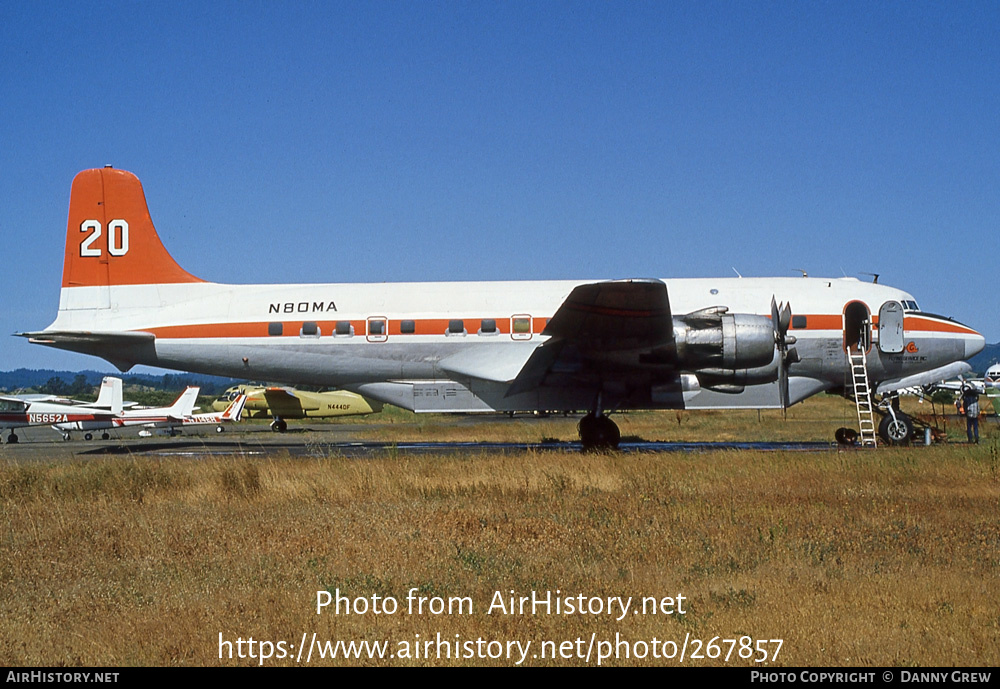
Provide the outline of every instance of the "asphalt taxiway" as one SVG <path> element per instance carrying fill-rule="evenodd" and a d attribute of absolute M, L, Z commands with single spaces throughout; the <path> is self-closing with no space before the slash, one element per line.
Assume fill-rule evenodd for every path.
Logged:
<path fill-rule="evenodd" d="M 365 441 L 357 439 L 359 428 L 371 429 L 351 424 L 334 424 L 317 427 L 297 426 L 284 433 L 274 433 L 264 424 L 246 424 L 237 430 L 229 429 L 224 433 L 205 431 L 194 434 L 142 437 L 133 429 L 115 430 L 111 439 L 85 441 L 79 434 L 65 442 L 53 429 L 42 427 L 17 429 L 18 443 L 9 445 L 6 430 L 3 436 L 4 443 L 0 448 L 0 460 L 18 462 L 58 461 L 64 459 L 127 455 L 149 457 L 182 457 L 233 456 L 262 457 L 268 456 L 365 458 L 374 456 L 512 452 L 523 451 L 582 452 L 580 442 L 551 441 L 541 442 L 405 442 Z M 623 441 L 618 450 L 627 453 L 702 452 L 720 450 L 792 451 L 827 451 L 836 449 L 836 444 L 821 442 L 663 442 Z"/>

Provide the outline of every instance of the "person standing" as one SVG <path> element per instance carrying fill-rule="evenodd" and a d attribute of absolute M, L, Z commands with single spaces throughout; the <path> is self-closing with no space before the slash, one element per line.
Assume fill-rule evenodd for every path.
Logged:
<path fill-rule="evenodd" d="M 971 386 L 967 385 L 963 385 L 962 390 L 962 401 L 965 413 L 967 425 L 967 437 L 969 443 L 979 443 L 979 393 Z"/>

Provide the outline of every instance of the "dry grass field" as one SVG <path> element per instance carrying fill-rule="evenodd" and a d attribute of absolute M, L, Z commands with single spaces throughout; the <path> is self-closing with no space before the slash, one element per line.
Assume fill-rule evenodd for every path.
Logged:
<path fill-rule="evenodd" d="M 17 463 L 15 446 L 0 449 L 0 507 L 4 515 L 0 557 L 0 663 L 7 665 L 249 665 L 259 660 L 227 656 L 250 653 L 249 639 L 276 643 L 266 665 L 294 665 L 304 633 L 308 640 L 388 641 L 390 654 L 441 634 L 452 657 L 411 657 L 310 660 L 312 664 L 411 665 L 514 665 L 520 654 L 506 655 L 507 641 L 531 642 L 525 665 L 582 665 L 591 641 L 626 641 L 631 655 L 601 659 L 606 665 L 674 665 L 679 659 L 654 658 L 651 641 L 689 642 L 684 664 L 721 665 L 724 658 L 692 658 L 696 641 L 715 642 L 731 665 L 752 666 L 727 639 L 768 640 L 771 666 L 923 666 L 1000 664 L 1000 439 L 991 420 L 983 443 L 868 451 L 583 454 L 548 450 L 416 457 L 388 449 L 383 456 L 361 461 L 330 454 L 313 458 L 163 460 L 133 457 Z M 755 439 L 826 439 L 838 424 L 829 399 L 791 409 L 787 422 L 779 414 L 631 414 L 620 417 L 624 435 L 669 440 L 690 434 L 703 441 L 755 433 Z M 634 597 L 633 610 L 643 597 L 683 597 L 684 614 L 518 615 L 486 614 L 495 594 L 519 596 L 559 590 L 561 597 Z M 363 434 L 400 440 L 460 434 L 461 426 L 440 418 L 400 417 L 368 421 Z M 510 441 L 562 437 L 573 422 L 557 419 L 522 422 L 471 424 L 464 434 L 500 434 Z M 315 613 L 318 590 L 399 603 L 395 615 Z M 469 598 L 473 614 L 408 614 L 409 590 L 427 599 Z M 454 657 L 455 644 L 479 640 L 485 653 L 505 646 L 499 659 Z M 540 657 L 568 640 L 567 657 Z"/>

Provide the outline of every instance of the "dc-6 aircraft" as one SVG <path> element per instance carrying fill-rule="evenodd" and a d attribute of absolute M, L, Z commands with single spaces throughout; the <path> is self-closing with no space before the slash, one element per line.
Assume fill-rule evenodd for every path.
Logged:
<path fill-rule="evenodd" d="M 877 393 L 940 379 L 935 370 L 977 354 L 985 345 L 981 334 L 950 319 L 922 312 L 911 294 L 891 287 L 845 278 L 740 278 L 365 284 L 230 285 L 207 282 L 186 272 L 169 255 L 154 229 L 139 179 L 129 172 L 104 167 L 79 173 L 72 184 L 60 304 L 56 320 L 44 331 L 21 333 L 33 342 L 103 357 L 124 371 L 137 364 L 240 378 L 336 387 L 419 412 L 586 410 L 578 428 L 584 446 L 616 445 L 620 435 L 608 412 L 643 408 L 783 408 L 823 391 L 846 391 L 851 347 L 867 353 L 867 378 Z"/>

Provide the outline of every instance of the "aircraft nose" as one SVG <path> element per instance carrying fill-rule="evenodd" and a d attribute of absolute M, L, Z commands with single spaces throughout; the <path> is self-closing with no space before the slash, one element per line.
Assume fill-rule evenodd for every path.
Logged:
<path fill-rule="evenodd" d="M 973 330 L 972 333 L 968 334 L 964 337 L 965 347 L 965 358 L 966 360 L 974 356 L 983 350 L 985 346 L 985 337 Z"/>

